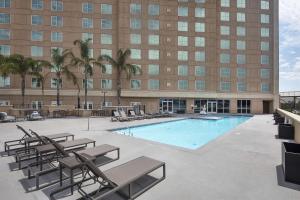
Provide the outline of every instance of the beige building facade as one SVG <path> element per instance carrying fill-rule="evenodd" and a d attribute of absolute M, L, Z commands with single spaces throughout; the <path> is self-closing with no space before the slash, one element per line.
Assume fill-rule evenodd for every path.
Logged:
<path fill-rule="evenodd" d="M 122 78 L 122 105 L 145 105 L 146 112 L 199 112 L 204 109 L 209 113 L 269 113 L 278 107 L 279 64 L 278 47 L 278 0 L 0 0 L 0 53 L 4 55 L 20 54 L 37 59 L 51 60 L 51 48 L 71 49 L 76 53 L 76 49 L 73 44 L 73 40 L 92 38 L 91 53 L 96 59 L 99 55 L 107 54 L 115 57 L 118 49 L 131 49 L 132 53 L 129 62 L 141 66 L 142 73 L 132 77 L 129 81 L 124 74 Z M 108 63 L 105 74 L 98 68 L 94 66 L 94 75 L 89 79 L 88 104 L 88 109 L 99 109 L 102 105 L 111 106 L 117 105 L 116 92 L 116 77 L 115 70 Z M 46 80 L 44 95 L 42 94 L 40 81 L 33 77 L 28 76 L 26 82 L 26 103 L 29 107 L 36 108 L 46 105 L 54 105 L 56 101 L 56 83 L 50 69 L 44 69 L 44 73 L 49 75 Z M 21 104 L 20 77 L 11 75 L 7 77 L 0 77 L 0 105 L 10 104 L 17 106 Z M 61 105 L 77 105 L 78 90 L 66 77 L 62 81 L 61 98 Z M 73 68 L 78 78 L 83 82 L 83 74 L 81 69 Z M 84 89 L 83 84 L 80 91 L 81 107 L 83 103 Z"/>

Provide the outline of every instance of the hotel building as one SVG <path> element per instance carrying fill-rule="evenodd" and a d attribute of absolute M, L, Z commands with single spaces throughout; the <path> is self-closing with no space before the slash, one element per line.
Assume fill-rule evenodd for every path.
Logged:
<path fill-rule="evenodd" d="M 278 46 L 278 0 L 0 0 L 0 53 L 4 55 L 19 54 L 37 59 L 51 60 L 51 48 L 72 49 L 76 53 L 77 49 L 73 44 L 73 40 L 92 38 L 90 54 L 97 58 L 100 54 L 107 54 L 115 57 L 118 49 L 131 49 L 132 54 L 129 62 L 141 67 L 142 73 L 132 77 L 129 81 L 124 74 L 122 78 L 122 105 L 133 105 L 138 104 L 145 105 L 147 112 L 199 112 L 203 107 L 210 113 L 268 113 L 278 106 L 279 101 L 278 88 L 279 65 Z M 105 104 L 109 106 L 117 104 L 116 91 L 116 70 L 107 64 L 105 74 L 98 68 L 94 66 L 94 75 L 88 81 L 88 109 L 98 109 L 105 99 Z M 36 77 L 27 76 L 25 103 L 35 108 L 56 103 L 56 82 L 54 73 L 45 68 L 43 73 L 48 74 L 45 84 L 45 94 L 42 96 L 41 83 Z M 0 104 L 21 105 L 20 77 L 13 75 L 6 77 L 0 76 Z M 68 105 L 77 105 L 77 87 L 64 77 L 61 88 L 61 104 Z M 73 68 L 82 84 L 84 76 L 81 69 Z M 82 85 L 80 93 L 83 102 L 84 89 Z"/>

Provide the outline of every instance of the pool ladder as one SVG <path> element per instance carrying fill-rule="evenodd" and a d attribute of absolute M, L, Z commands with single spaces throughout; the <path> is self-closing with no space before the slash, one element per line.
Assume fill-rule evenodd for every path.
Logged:
<path fill-rule="evenodd" d="M 125 130 L 129 130 L 127 132 L 125 131 L 124 130 L 123 134 L 129 136 L 133 136 L 133 133 L 131 133 L 130 129 L 131 131 L 130 127 L 126 127 L 128 128 Z"/>

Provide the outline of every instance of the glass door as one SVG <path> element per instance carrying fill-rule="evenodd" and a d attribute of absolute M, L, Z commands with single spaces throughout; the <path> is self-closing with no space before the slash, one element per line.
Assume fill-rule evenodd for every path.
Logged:
<path fill-rule="evenodd" d="M 215 101 L 208 101 L 207 104 L 207 113 L 217 113 L 217 102 Z"/>
<path fill-rule="evenodd" d="M 162 101 L 162 112 L 165 113 L 172 113 L 173 111 L 173 101 L 165 100 L 167 101 Z"/>

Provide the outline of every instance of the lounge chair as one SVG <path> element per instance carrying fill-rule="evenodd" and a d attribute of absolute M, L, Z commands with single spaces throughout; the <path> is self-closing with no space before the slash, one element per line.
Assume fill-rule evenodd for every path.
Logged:
<path fill-rule="evenodd" d="M 125 110 L 121 110 L 120 113 L 121 117 L 124 119 L 130 120 L 134 120 L 136 118 L 132 117 L 127 116 L 125 112 L 123 111 Z"/>
<path fill-rule="evenodd" d="M 24 135 L 21 139 L 15 140 L 7 141 L 4 143 L 5 153 L 6 151 L 9 156 L 11 152 L 11 151 L 24 150 L 28 149 L 32 143 L 37 143 L 39 142 L 38 138 L 34 137 L 21 126 L 20 125 L 16 125 L 18 129 L 22 131 L 24 134 Z M 69 137 L 72 137 L 72 140 L 74 140 L 74 134 L 66 133 L 61 133 L 57 134 L 52 134 L 47 136 L 52 139 L 56 139 L 61 140 L 59 139 L 68 140 Z"/>
<path fill-rule="evenodd" d="M 132 118 L 140 120 L 144 119 L 144 117 L 142 116 L 135 115 L 137 114 L 132 110 L 130 112 L 131 117 L 134 117 Z"/>
<path fill-rule="evenodd" d="M 115 120 L 120 121 L 128 121 L 130 120 L 126 117 L 122 117 L 118 111 L 114 111 L 113 113 L 114 115 L 111 119 L 111 121 L 117 121 Z"/>
<path fill-rule="evenodd" d="M 153 118 L 153 116 L 148 114 L 145 114 L 144 110 L 140 110 L 140 115 L 147 119 Z"/>
<path fill-rule="evenodd" d="M 16 117 L 14 116 L 10 116 L 6 114 L 8 113 L 4 112 L 0 112 L 0 122 L 4 123 L 7 122 L 15 122 L 16 121 Z"/>
<path fill-rule="evenodd" d="M 109 195 L 116 193 L 120 195 L 126 199 L 134 199 L 136 198 L 157 184 L 165 179 L 165 163 L 151 158 L 145 157 L 140 157 L 130 161 L 118 166 L 112 168 L 105 171 L 101 171 L 95 164 L 88 159 L 82 155 L 78 154 L 75 151 L 74 153 L 82 163 L 86 170 L 84 174 L 83 179 L 80 181 L 59 189 L 55 191 L 50 194 L 50 198 L 53 200 L 55 195 L 68 189 L 72 187 L 77 186 L 78 192 L 82 195 L 84 199 L 103 199 Z M 83 190 L 83 183 L 91 180 L 95 181 L 93 182 L 99 184 L 99 188 L 95 192 L 88 194 Z M 155 171 L 162 168 L 162 177 L 157 178 L 149 174 Z M 143 186 L 138 182 L 144 179 L 150 180 L 148 181 L 146 186 Z M 138 191 L 133 188 L 137 184 L 141 187 Z"/>
<path fill-rule="evenodd" d="M 39 180 L 40 176 L 59 170 L 60 172 L 60 179 L 57 181 L 49 183 L 50 184 L 43 185 L 43 187 L 51 185 L 60 182 L 60 185 L 62 185 L 63 177 L 63 168 L 69 169 L 70 173 L 70 177 L 64 178 L 64 180 L 68 178 L 70 178 L 71 185 L 73 182 L 74 170 L 79 169 L 80 169 L 81 165 L 78 161 L 75 156 L 70 154 L 69 151 L 66 151 L 63 146 L 59 143 L 49 138 L 45 137 L 56 149 L 57 153 L 57 158 L 52 160 L 47 160 L 44 162 L 52 166 L 50 169 L 48 169 L 35 173 L 36 183 L 36 189 L 40 189 L 40 182 Z M 120 149 L 117 147 L 106 144 L 105 144 L 91 148 L 86 149 L 77 151 L 77 153 L 83 155 L 93 162 L 96 161 L 97 158 L 102 157 L 109 153 L 116 152 L 117 154 L 116 158 L 106 157 L 107 159 L 103 159 L 99 164 L 98 162 L 97 166 L 101 166 L 109 163 L 119 159 L 120 153 Z M 36 165 L 32 164 L 28 167 L 28 179 L 32 178 L 31 174 L 32 168 Z M 59 167 L 53 166 L 51 162 L 59 160 L 58 161 L 59 163 Z"/>
<path fill-rule="evenodd" d="M 56 149 L 50 142 L 44 138 L 46 137 L 39 136 L 36 132 L 32 131 L 30 132 L 37 137 L 39 140 L 41 145 L 31 148 L 24 152 L 24 151 L 20 152 L 16 152 L 16 162 L 18 163 L 19 169 L 22 169 L 22 162 L 34 159 L 36 159 L 36 160 L 35 164 L 40 166 L 40 171 L 42 171 L 43 167 L 43 162 L 44 164 L 43 158 L 49 156 L 53 156 L 57 153 Z M 87 138 L 83 138 L 81 139 L 80 139 L 69 141 L 62 142 L 60 143 L 65 150 L 76 150 L 86 148 L 89 144 L 93 144 L 94 148 L 95 146 L 96 140 L 92 140 Z"/>

